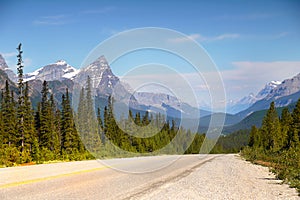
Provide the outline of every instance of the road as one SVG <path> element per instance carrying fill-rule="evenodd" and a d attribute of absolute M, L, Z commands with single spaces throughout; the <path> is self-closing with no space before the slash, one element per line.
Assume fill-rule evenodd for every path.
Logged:
<path fill-rule="evenodd" d="M 270 174 L 267 168 L 252 164 L 243 160 L 238 155 L 230 154 L 225 155 L 201 155 L 167 156 L 128 158 L 106 160 L 105 163 L 97 161 L 85 161 L 48 164 L 0 169 L 0 200 L 29 199 L 112 199 L 228 199 L 300 199 L 296 191 L 274 179 L 274 175 Z"/>

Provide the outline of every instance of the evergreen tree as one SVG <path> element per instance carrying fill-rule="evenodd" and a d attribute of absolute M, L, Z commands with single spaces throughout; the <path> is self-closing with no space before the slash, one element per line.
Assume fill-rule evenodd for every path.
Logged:
<path fill-rule="evenodd" d="M 291 129 L 290 142 L 292 147 L 295 147 L 299 145 L 300 135 L 300 98 L 297 102 L 296 106 L 293 111 L 292 114 L 292 122 Z"/>
<path fill-rule="evenodd" d="M 68 90 L 66 90 L 66 98 L 64 94 L 62 97 L 62 116 L 61 121 L 62 139 L 62 150 L 66 152 L 68 154 L 72 154 L 74 150 L 75 139 L 73 127 L 72 117 L 72 113 L 69 99 Z"/>
<path fill-rule="evenodd" d="M 284 108 L 282 111 L 280 122 L 281 124 L 282 144 L 285 148 L 289 149 L 291 145 L 293 138 L 292 140 L 293 135 L 291 130 L 291 126 L 293 118 L 292 117 L 288 109 L 289 108 Z"/>
<path fill-rule="evenodd" d="M 51 149 L 56 157 L 58 159 L 61 151 L 61 142 L 60 117 L 60 113 L 58 109 L 57 108 L 56 103 L 54 99 L 54 95 L 52 94 L 50 95 L 49 104 L 50 108 L 49 109 L 50 125 L 51 129 Z"/>
<path fill-rule="evenodd" d="M 18 52 L 17 58 L 18 58 L 17 66 L 18 80 L 18 91 L 17 118 L 17 144 L 19 148 L 20 146 L 20 151 L 23 152 L 24 150 L 25 141 L 24 128 L 24 117 L 25 113 L 24 92 L 23 73 L 23 64 L 22 55 L 23 51 L 21 49 L 22 44 L 20 43 L 17 48 Z"/>
<path fill-rule="evenodd" d="M 97 118 L 99 129 L 98 127 L 100 137 L 102 144 L 105 144 L 105 139 L 104 128 L 103 121 L 102 121 L 100 108 L 98 108 L 97 111 Z"/>
<path fill-rule="evenodd" d="M 3 95 L 1 108 L 2 114 L 2 119 L 3 124 L 2 128 L 3 132 L 3 144 L 5 144 L 9 146 L 16 146 L 16 140 L 17 142 L 16 133 L 16 116 L 15 103 L 13 95 L 13 93 L 11 93 L 9 85 L 7 80 L 6 79 L 5 85 L 5 89 Z"/>
<path fill-rule="evenodd" d="M 3 139 L 4 135 L 3 128 L 3 124 L 2 109 L 2 103 L 3 95 L 3 91 L 1 91 L 0 102 L 0 128 L 1 126 L 0 131 L 0 152 L 3 152 L 1 151 L 5 148 L 3 148 L 4 138 Z M 1 155 L 0 158 L 1 160 Z"/>
<path fill-rule="evenodd" d="M 32 150 L 32 146 L 35 138 L 37 138 L 37 133 L 35 129 L 34 112 L 32 108 L 31 102 L 29 96 L 29 89 L 28 82 L 25 83 L 24 98 L 24 115 L 23 119 L 24 129 L 24 146 L 25 150 L 30 152 Z"/>
<path fill-rule="evenodd" d="M 256 126 L 252 126 L 249 139 L 248 146 L 253 147 L 255 146 L 258 147 L 260 143 L 259 131 Z"/>
<path fill-rule="evenodd" d="M 88 150 L 94 153 L 99 151 L 101 146 L 101 142 L 99 133 L 98 132 L 98 124 L 96 114 L 94 110 L 94 106 L 95 106 L 93 97 L 92 92 L 93 94 L 93 89 L 91 84 L 91 80 L 89 76 L 88 75 L 85 91 L 83 88 L 80 94 L 77 117 L 78 117 L 78 130 L 81 138 L 84 144 L 87 149 Z"/>
<path fill-rule="evenodd" d="M 46 81 L 44 81 L 43 84 L 42 92 L 41 110 L 39 114 L 40 116 L 40 147 L 43 147 L 49 150 L 53 150 L 52 141 L 51 119 L 51 110 L 49 98 L 49 90 L 48 85 Z"/>
<path fill-rule="evenodd" d="M 270 107 L 266 115 L 263 120 L 262 125 L 261 132 L 262 130 L 262 142 L 263 146 L 266 150 L 270 150 L 271 149 L 275 151 L 279 149 L 280 147 L 280 143 L 278 138 L 280 138 L 281 131 L 280 124 L 277 112 L 275 108 L 275 104 L 273 101 L 270 105 Z"/>

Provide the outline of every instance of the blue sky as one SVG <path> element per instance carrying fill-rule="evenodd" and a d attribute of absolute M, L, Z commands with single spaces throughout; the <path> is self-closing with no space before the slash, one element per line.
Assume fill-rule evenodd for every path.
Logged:
<path fill-rule="evenodd" d="M 201 44 L 212 58 L 220 70 L 223 77 L 228 98 L 237 99 L 251 92 L 257 92 L 265 83 L 274 79 L 281 80 L 300 73 L 300 1 L 235 1 L 231 0 L 227 1 L 160 1 L 156 0 L 148 1 L 62 1 L 55 0 L 49 1 L 24 1 L 2 0 L 0 8 L 0 52 L 6 59 L 12 68 L 15 64 L 15 48 L 19 42 L 23 43 L 25 65 L 25 71 L 29 72 L 60 59 L 64 59 L 71 65 L 78 68 L 91 50 L 104 40 L 121 31 L 143 27 L 160 27 L 172 29 L 184 33 Z M 116 74 L 120 74 L 122 70 L 112 69 Z"/>

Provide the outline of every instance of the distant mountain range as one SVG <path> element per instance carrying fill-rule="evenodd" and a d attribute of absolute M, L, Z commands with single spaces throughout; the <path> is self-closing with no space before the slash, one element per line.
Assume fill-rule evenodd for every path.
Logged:
<path fill-rule="evenodd" d="M 114 88 L 118 85 L 118 93 L 122 96 L 126 96 L 130 95 L 130 107 L 135 112 L 156 111 L 164 113 L 170 118 L 179 119 L 183 116 L 192 121 L 200 116 L 200 124 L 199 131 L 204 132 L 209 125 L 212 116 L 217 119 L 225 118 L 225 132 L 247 126 L 256 125 L 259 120 L 257 120 L 257 113 L 268 108 L 270 103 L 274 101 L 277 107 L 281 107 L 293 105 L 300 97 L 300 74 L 293 77 L 282 82 L 278 81 L 272 81 L 255 95 L 251 94 L 236 102 L 231 102 L 228 111 L 234 114 L 222 113 L 213 113 L 193 107 L 186 103 L 181 101 L 175 97 L 167 94 L 144 92 L 136 92 L 131 95 L 131 88 L 125 83 L 120 83 L 120 79 L 114 75 L 109 65 L 104 56 L 100 56 L 98 59 L 81 69 L 77 69 L 69 65 L 66 61 L 60 60 L 54 63 L 42 67 L 31 73 L 25 74 L 24 79 L 30 84 L 30 94 L 34 107 L 41 99 L 42 80 L 47 80 L 55 99 L 59 102 L 61 101 L 61 96 L 65 93 L 65 89 L 68 88 L 71 96 L 73 95 L 73 88 L 79 83 L 81 84 L 86 82 L 88 75 L 92 80 L 95 96 L 96 105 L 102 108 L 107 105 L 107 97 L 112 94 Z M 17 77 L 15 73 L 10 69 L 0 54 L 0 89 L 4 89 L 5 80 L 8 79 L 13 91 L 17 91 L 16 86 Z M 219 125 L 217 122 L 216 126 L 221 125 L 221 119 Z"/>
<path fill-rule="evenodd" d="M 118 84 L 118 91 L 122 96 L 131 95 L 130 91 L 131 91 L 130 87 L 125 83 L 121 83 L 118 77 L 114 75 L 107 61 L 104 56 L 100 56 L 99 58 L 85 67 L 78 70 L 70 65 L 64 60 L 60 60 L 54 63 L 42 67 L 31 73 L 24 74 L 24 80 L 28 82 L 31 88 L 30 93 L 34 107 L 36 102 L 40 101 L 41 97 L 42 82 L 46 79 L 56 100 L 60 103 L 62 94 L 65 93 L 65 88 L 68 88 L 71 96 L 72 96 L 74 86 L 79 83 L 81 84 L 86 82 L 88 75 L 92 81 L 92 87 L 94 88 L 96 105 L 102 108 L 107 105 L 107 97 L 112 94 L 114 88 Z M 133 110 L 138 111 L 151 111 L 151 109 L 165 113 L 170 117 L 181 119 L 181 114 L 184 114 L 188 118 L 199 118 L 199 111 L 201 116 L 203 116 L 211 114 L 211 112 L 203 110 L 193 107 L 186 103 L 180 101 L 176 98 L 169 95 L 156 93 L 138 92 L 130 98 L 130 105 Z M 16 83 L 17 79 L 16 74 L 11 70 L 10 70 L 2 56 L 0 56 L 0 68 L 3 72 L 3 77 L 0 77 L 2 80 L 8 77 L 11 81 L 11 83 Z M 0 86 L 0 88 L 4 88 L 4 81 Z"/>
<path fill-rule="evenodd" d="M 244 97 L 236 102 L 229 102 L 229 104 L 227 106 L 227 112 L 233 114 L 235 114 L 248 108 L 256 102 L 268 96 L 271 92 L 274 89 L 279 85 L 282 83 L 279 81 L 272 81 L 268 83 L 267 83 L 263 89 L 262 89 L 255 95 L 252 93 L 251 93 L 247 96 Z"/>
<path fill-rule="evenodd" d="M 274 101 L 276 106 L 280 111 L 283 107 L 287 107 L 292 108 L 300 97 L 300 72 L 299 74 L 289 79 L 287 79 L 282 82 L 275 81 L 271 82 L 264 87 L 261 91 L 248 102 L 250 106 L 244 110 L 241 111 L 235 114 L 221 113 L 214 113 L 210 115 L 204 117 L 200 119 L 200 128 L 201 132 L 205 132 L 210 122 L 212 116 L 216 116 L 220 118 L 221 116 L 225 117 L 225 123 L 224 132 L 227 133 L 241 129 L 245 129 L 246 127 L 250 129 L 252 125 L 261 126 L 260 122 L 262 121 L 263 115 L 269 107 L 271 102 Z"/>

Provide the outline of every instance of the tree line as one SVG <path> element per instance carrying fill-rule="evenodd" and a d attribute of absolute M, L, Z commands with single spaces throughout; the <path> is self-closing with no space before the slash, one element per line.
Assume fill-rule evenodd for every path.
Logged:
<path fill-rule="evenodd" d="M 16 92 L 6 79 L 5 88 L 1 91 L 0 114 L 0 166 L 10 166 L 18 164 L 34 162 L 39 163 L 55 160 L 76 160 L 89 159 L 103 157 L 119 157 L 147 153 L 168 153 L 166 154 L 198 153 L 205 136 L 194 133 L 177 126 L 175 120 L 165 120 L 165 117 L 159 114 L 154 115 L 148 112 L 143 113 L 137 112 L 135 114 L 130 110 L 127 119 L 121 117 L 117 123 L 116 118 L 114 117 L 112 105 L 114 101 L 110 96 L 108 99 L 108 104 L 102 112 L 99 107 L 94 111 L 95 105 L 91 83 L 91 79 L 88 76 L 85 86 L 81 88 L 77 110 L 73 110 L 68 87 L 62 97 L 61 103 L 56 101 L 48 85 L 47 81 L 43 81 L 41 93 L 41 101 L 37 103 L 37 109 L 33 109 L 29 94 L 30 89 L 28 83 L 23 80 L 23 67 L 21 44 L 17 47 L 18 53 L 17 71 L 18 75 L 17 91 Z M 164 121 L 161 129 L 157 130 L 158 122 Z M 156 130 L 156 134 L 148 137 L 148 134 Z M 118 123 L 123 123 L 125 128 L 121 129 Z M 138 132 L 138 136 L 128 133 L 135 133 Z M 137 127 L 142 127 L 142 129 L 137 129 Z"/>
<path fill-rule="evenodd" d="M 287 107 L 283 109 L 280 118 L 275 108 L 275 103 L 272 102 L 262 122 L 261 129 L 253 126 L 251 130 L 248 145 L 241 153 L 249 160 L 254 162 L 263 163 L 269 166 L 276 173 L 278 178 L 282 179 L 290 183 L 292 187 L 297 187 L 300 191 L 300 120 L 300 98 L 291 113 Z"/>

